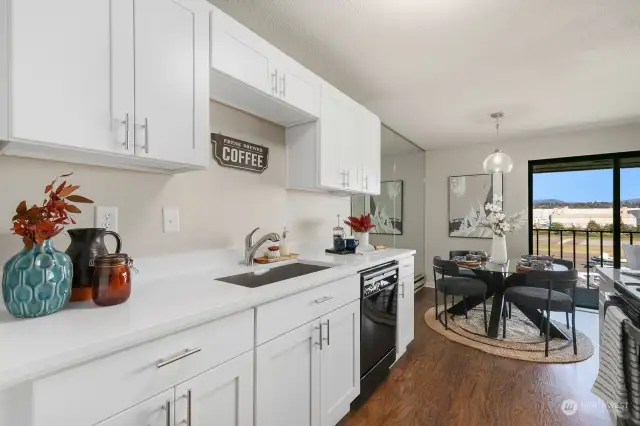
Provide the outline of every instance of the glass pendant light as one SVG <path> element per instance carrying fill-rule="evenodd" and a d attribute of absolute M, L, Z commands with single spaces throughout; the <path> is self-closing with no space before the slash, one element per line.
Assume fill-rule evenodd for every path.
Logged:
<path fill-rule="evenodd" d="M 510 157 L 499 149 L 496 149 L 494 153 L 490 154 L 483 162 L 483 168 L 485 172 L 489 174 L 504 173 L 508 173 L 512 171 L 513 167 L 513 162 Z M 504 112 L 497 112 L 489 115 L 496 120 L 496 135 L 499 136 L 499 119 L 504 116 Z"/>

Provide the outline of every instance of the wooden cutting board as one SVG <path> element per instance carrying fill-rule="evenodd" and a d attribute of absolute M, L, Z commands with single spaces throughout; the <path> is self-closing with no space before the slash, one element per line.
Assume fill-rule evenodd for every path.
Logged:
<path fill-rule="evenodd" d="M 298 255 L 300 254 L 292 253 L 290 255 L 278 257 L 279 258 L 269 258 L 265 256 L 259 257 L 257 257 L 253 260 L 257 263 L 262 264 L 272 263 L 290 260 L 296 259 L 300 256 Z"/>

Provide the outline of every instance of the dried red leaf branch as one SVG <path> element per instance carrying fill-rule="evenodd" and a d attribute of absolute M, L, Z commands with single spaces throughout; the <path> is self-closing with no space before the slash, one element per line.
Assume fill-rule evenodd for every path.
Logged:
<path fill-rule="evenodd" d="M 56 187 L 57 179 L 70 176 L 72 172 L 55 178 L 45 189 L 47 196 L 40 206 L 34 205 L 28 209 L 26 201 L 22 201 L 16 209 L 16 215 L 12 218 L 13 224 L 12 231 L 17 235 L 21 236 L 26 247 L 30 248 L 33 244 L 41 244 L 46 240 L 55 236 L 63 230 L 65 225 L 77 223 L 68 213 L 81 213 L 81 209 L 69 202 L 80 203 L 94 203 L 89 199 L 74 193 L 80 186 L 69 185 L 64 181 Z"/>
<path fill-rule="evenodd" d="M 358 217 L 352 216 L 348 217 L 348 219 L 343 222 L 350 227 L 355 232 L 367 232 L 371 229 L 376 227 L 371 222 L 371 214 L 363 215 Z"/>

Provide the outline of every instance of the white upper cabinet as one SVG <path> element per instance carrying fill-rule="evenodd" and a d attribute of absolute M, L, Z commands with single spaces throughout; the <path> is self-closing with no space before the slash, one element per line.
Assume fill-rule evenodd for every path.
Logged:
<path fill-rule="evenodd" d="M 209 17 L 210 9 L 205 0 L 96 0 L 92 1 L 74 0 L 0 0 L 0 9 L 4 18 L 0 22 L 0 140 L 7 142 L 5 154 L 150 171 L 173 172 L 205 167 L 209 161 Z"/>
<path fill-rule="evenodd" d="M 135 68 L 136 72 L 135 87 L 135 137 L 136 155 L 146 158 L 206 166 L 208 162 L 209 132 L 208 96 L 209 84 L 208 58 L 209 44 L 209 16 L 201 1 L 191 0 L 135 0 Z"/>
<path fill-rule="evenodd" d="M 304 111 L 315 117 L 320 117 L 320 100 L 321 82 L 320 78 L 286 55 L 282 54 L 279 61 L 273 64 L 277 77 L 277 92 L 276 96 L 302 111 Z"/>
<path fill-rule="evenodd" d="M 276 54 L 276 50 L 257 35 L 218 9 L 213 7 L 212 20 L 211 66 L 215 69 L 224 73 L 266 94 L 271 95 L 275 94 L 276 79 L 275 74 L 271 77 L 272 66 L 270 62 Z"/>
<path fill-rule="evenodd" d="M 308 123 L 288 128 L 286 134 L 288 161 L 288 188 L 315 191 L 334 191 L 350 193 L 380 194 L 380 151 L 381 125 L 378 117 L 326 82 L 322 84 L 320 120 L 316 123 Z"/>
<path fill-rule="evenodd" d="M 9 47 L 8 68 L 10 87 L 9 124 L 3 131 L 2 138 L 124 154 L 133 156 L 132 134 L 126 135 L 126 119 L 132 120 L 134 111 L 133 16 L 132 1 L 84 0 L 62 0 L 53 2 L 45 0 L 15 0 L 10 2 L 9 27 L 5 29 Z M 7 9 L 10 0 L 3 0 L 0 4 L 4 3 L 3 14 Z M 125 143 L 129 139 L 129 151 Z"/>
<path fill-rule="evenodd" d="M 213 7 L 211 42 L 211 97 L 216 100 L 285 126 L 290 126 L 315 120 L 319 117 L 321 79 L 244 26 L 217 8 Z"/>
<path fill-rule="evenodd" d="M 362 160 L 360 164 L 359 175 L 359 183 L 364 193 L 376 195 L 380 193 L 381 171 L 381 126 L 380 119 L 374 114 L 364 108 L 361 108 L 361 119 L 363 132 L 357 143 L 360 147 L 360 153 Z"/>

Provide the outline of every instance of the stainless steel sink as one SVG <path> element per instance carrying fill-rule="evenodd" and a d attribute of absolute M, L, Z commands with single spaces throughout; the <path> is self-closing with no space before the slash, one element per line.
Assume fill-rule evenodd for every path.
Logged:
<path fill-rule="evenodd" d="M 296 262 L 285 265 L 259 269 L 255 271 L 216 279 L 216 280 L 243 286 L 250 288 L 256 288 L 265 285 L 309 274 L 331 268 L 329 266 L 300 262 Z"/>

